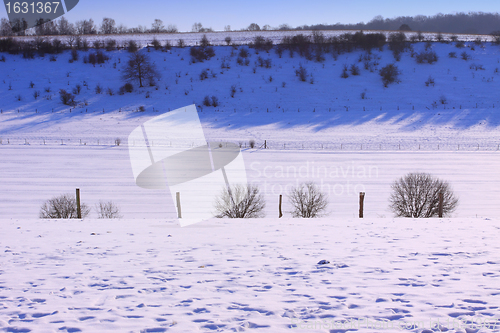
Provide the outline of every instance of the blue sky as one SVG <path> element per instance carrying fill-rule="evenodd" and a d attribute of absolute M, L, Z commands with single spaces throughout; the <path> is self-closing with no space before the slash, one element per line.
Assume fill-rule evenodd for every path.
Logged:
<path fill-rule="evenodd" d="M 262 26 L 266 24 L 277 26 L 284 23 L 294 26 L 324 23 L 348 23 L 367 22 L 377 15 L 381 15 L 385 18 L 400 16 L 433 15 L 440 13 L 468 12 L 472 11 L 493 12 L 499 12 L 499 0 L 419 0 L 415 1 L 399 0 L 383 0 L 379 1 L 369 0 L 261 0 L 246 1 L 238 0 L 179 0 L 175 1 L 167 0 L 80 0 L 78 6 L 65 17 L 72 22 L 83 19 L 92 18 L 99 24 L 104 16 L 114 18 L 117 24 L 123 23 L 128 27 L 143 25 L 149 28 L 154 19 L 159 18 L 166 24 L 175 24 L 180 31 L 190 31 L 194 22 L 201 22 L 204 27 L 211 27 L 215 30 L 223 30 L 225 25 L 230 25 L 233 30 L 243 28 L 254 22 Z M 2 6 L 1 16 L 6 17 L 5 7 Z"/>

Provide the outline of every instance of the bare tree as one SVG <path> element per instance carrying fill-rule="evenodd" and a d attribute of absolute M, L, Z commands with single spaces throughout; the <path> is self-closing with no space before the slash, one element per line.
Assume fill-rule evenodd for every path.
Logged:
<path fill-rule="evenodd" d="M 247 28 L 247 30 L 252 31 L 259 31 L 261 30 L 259 25 L 255 23 L 251 23 Z"/>
<path fill-rule="evenodd" d="M 4 18 L 1 19 L 0 28 L 0 35 L 3 36 L 9 36 L 13 35 L 12 27 L 10 22 L 8 19 Z"/>
<path fill-rule="evenodd" d="M 262 217 L 265 215 L 263 211 L 265 204 L 264 198 L 256 185 L 248 184 L 244 185 L 238 184 L 229 188 L 225 187 L 222 191 L 219 197 L 217 197 L 214 205 L 217 213 L 216 217 L 221 218 L 225 217 L 230 218 L 255 218 Z"/>
<path fill-rule="evenodd" d="M 101 22 L 100 33 L 102 34 L 112 34 L 117 32 L 115 20 L 110 18 L 104 17 L 102 23 Z"/>
<path fill-rule="evenodd" d="M 314 218 L 322 216 L 328 204 L 327 195 L 321 192 L 319 188 L 312 182 L 304 183 L 297 187 L 293 188 L 288 196 L 289 201 L 293 208 L 292 215 L 293 217 Z"/>
<path fill-rule="evenodd" d="M 178 29 L 176 25 L 169 24 L 166 29 L 166 32 L 169 33 L 177 33 L 178 31 Z"/>
<path fill-rule="evenodd" d="M 45 219 L 65 219 L 78 218 L 77 213 L 77 206 L 76 199 L 73 195 L 69 194 L 64 194 L 46 201 L 42 206 L 39 215 L 40 218 Z M 90 208 L 82 202 L 80 206 L 81 210 L 81 217 L 84 218 L 88 216 L 90 212 Z"/>
<path fill-rule="evenodd" d="M 155 19 L 153 23 L 152 24 L 151 32 L 154 33 L 159 33 L 164 31 L 165 30 L 165 26 L 163 25 L 163 21 L 159 19 Z"/>
<path fill-rule="evenodd" d="M 63 15 L 59 20 L 58 25 L 59 34 L 62 35 L 72 35 L 75 33 L 75 29 L 73 24 L 68 21 Z"/>
<path fill-rule="evenodd" d="M 455 210 L 458 204 L 458 199 L 454 194 L 450 186 L 447 182 L 434 177 L 426 173 L 410 173 L 391 184 L 392 192 L 389 200 L 390 204 L 390 209 L 395 213 L 397 217 L 427 218 L 439 215 L 439 193 L 443 193 L 443 215 L 449 215 Z"/>
<path fill-rule="evenodd" d="M 128 28 L 125 25 L 121 24 L 117 27 L 117 33 L 120 34 L 124 34 L 128 32 Z"/>
<path fill-rule="evenodd" d="M 109 219 L 120 218 L 123 216 L 120 214 L 120 210 L 119 208 L 116 204 L 111 201 L 105 202 L 101 200 L 100 200 L 98 204 L 96 204 L 95 208 L 99 219 Z"/>
<path fill-rule="evenodd" d="M 388 65 L 382 68 L 379 72 L 379 74 L 382 78 L 383 83 L 386 88 L 391 83 L 400 83 L 399 76 L 401 73 L 399 69 L 396 65 L 392 64 L 388 64 Z"/>
<path fill-rule="evenodd" d="M 156 66 L 152 63 L 147 55 L 139 52 L 135 52 L 131 54 L 131 55 L 123 72 L 122 76 L 124 80 L 138 80 L 141 88 L 143 86 L 143 82 L 146 81 L 153 82 L 154 79 L 159 79 L 160 75 L 156 68 Z"/>
<path fill-rule="evenodd" d="M 201 32 L 203 31 L 203 27 L 201 23 L 197 22 L 198 23 L 194 23 L 192 27 L 192 32 Z"/>
<path fill-rule="evenodd" d="M 75 25 L 77 35 L 78 34 L 96 34 L 97 30 L 95 25 L 93 19 L 88 19 L 90 20 L 83 20 L 77 21 Z"/>

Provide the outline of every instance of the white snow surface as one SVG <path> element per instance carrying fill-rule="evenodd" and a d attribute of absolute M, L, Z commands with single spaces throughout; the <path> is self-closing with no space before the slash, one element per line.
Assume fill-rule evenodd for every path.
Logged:
<path fill-rule="evenodd" d="M 171 221 L 148 219 L 103 221 L 95 220 L 45 221 L 30 219 L 0 221 L 1 240 L 0 275 L 0 330 L 7 332 L 258 332 L 362 332 L 387 331 L 436 332 L 499 332 L 500 269 L 498 236 L 500 229 L 498 220 L 482 219 L 307 219 L 270 218 L 251 220 L 212 220 L 184 228 Z M 316 264 L 322 260 L 330 261 L 324 265 Z"/>
<path fill-rule="evenodd" d="M 420 333 L 430 329 L 452 332 L 500 332 L 498 279 L 500 274 L 498 202 L 500 198 L 498 85 L 499 47 L 488 43 L 481 47 L 470 43 L 462 50 L 450 44 L 433 44 L 440 60 L 432 65 L 417 64 L 408 52 L 396 64 L 402 71 L 400 83 L 384 88 L 377 71 L 363 70 L 362 51 L 341 55 L 336 61 L 328 54 L 322 64 L 285 53 L 281 59 L 274 52 L 251 54 L 249 67 L 236 64 L 238 50 L 220 46 L 215 48 L 217 56 L 208 62 L 189 64 L 189 48 L 148 52 L 162 75 L 157 88 L 147 87 L 122 96 L 115 94 L 123 83 L 120 74 L 129 54 L 124 51 L 109 52 L 110 60 L 102 65 L 82 64 L 83 51 L 77 63 L 68 63 L 69 53 L 31 60 L 6 54 L 0 70 L 0 332 L 180 332 L 241 331 L 284 332 L 295 331 L 328 332 L 399 330 L 404 323 L 408 331 Z M 241 143 L 249 181 L 260 185 L 266 200 L 266 218 L 246 220 L 211 220 L 181 229 L 175 219 L 175 208 L 167 190 L 143 190 L 134 184 L 126 139 L 131 131 L 156 115 L 196 103 L 207 140 Z M 449 219 L 394 219 L 387 206 L 391 183 L 407 172 L 427 172 L 448 181 L 459 198 L 459 207 Z M 44 201 L 62 193 L 72 193 L 80 187 L 83 202 L 92 208 L 101 199 L 119 204 L 124 219 L 99 221 L 94 210 L 86 220 L 38 220 L 39 209 Z M 292 185 L 313 180 L 329 195 L 328 215 L 320 219 L 292 219 L 286 194 Z M 71 90 L 79 83 L 82 87 L 76 108 L 61 105 L 58 89 Z M 362 75 L 340 79 L 343 65 L 358 64 Z M 302 64 L 313 77 L 313 83 L 299 81 L 294 72 Z M 365 219 L 358 219 L 358 192 L 365 191 Z M 394 62 L 391 52 L 375 51 L 381 66 Z M 200 105 L 205 96 L 219 96 L 220 106 L 213 108 Z M 254 65 L 259 56 L 272 59 L 271 69 Z M 113 96 L 93 92 L 97 83 L 116 92 Z M 284 194 L 284 218 L 277 219 L 279 194 Z M 204 68 L 216 75 L 202 81 L 199 75 Z M 424 86 L 430 74 L 436 79 L 435 87 Z M 459 58 L 463 50 L 473 57 L 468 62 Z M 257 149 L 248 148 L 249 139 L 257 140 Z M 416 53 L 424 50 L 424 43 L 414 45 Z M 234 99 L 230 95 L 230 86 L 238 86 Z M 150 142 L 168 147 L 169 141 Z M 38 90 L 42 95 L 35 100 L 32 93 Z M 448 58 L 449 52 L 457 52 L 457 58 Z M 116 138 L 122 138 L 121 146 L 113 144 Z M 224 60 L 231 68 L 220 68 Z M 266 142 L 269 149 L 258 149 Z M 144 105 L 146 112 L 135 111 Z"/>

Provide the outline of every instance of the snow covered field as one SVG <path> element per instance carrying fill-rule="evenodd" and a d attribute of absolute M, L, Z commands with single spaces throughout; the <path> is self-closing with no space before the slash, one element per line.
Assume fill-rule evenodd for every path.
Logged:
<path fill-rule="evenodd" d="M 268 332 L 381 332 L 385 331 L 438 332 L 500 332 L 498 309 L 500 305 L 499 221 L 487 219 L 435 219 L 423 220 L 401 219 L 271 219 L 246 221 L 214 220 L 184 228 L 163 219 L 101 221 L 97 220 L 45 221 L 30 219 L 0 221 L 1 242 L 0 273 L 0 330 L 7 332 L 237 332 L 253 331 Z M 330 264 L 318 265 L 319 260 L 328 260 Z"/>
<path fill-rule="evenodd" d="M 163 76 L 157 87 L 147 87 L 121 96 L 116 93 L 123 84 L 120 73 L 129 55 L 124 51 L 109 52 L 110 60 L 102 65 L 83 64 L 84 51 L 77 62 L 68 63 L 69 53 L 31 60 L 8 54 L 0 66 L 0 299 L 0 332 L 171 332 L 244 331 L 281 332 L 298 331 L 327 332 L 403 330 L 421 333 L 439 321 L 441 331 L 472 333 L 483 325 L 479 332 L 500 332 L 498 279 L 500 274 L 498 255 L 500 180 L 499 46 L 487 44 L 482 47 L 470 43 L 462 50 L 450 44 L 433 44 L 439 59 L 434 65 L 417 64 L 408 52 L 396 64 L 401 70 L 401 83 L 384 88 L 377 71 L 365 70 L 358 60 L 363 51 L 340 55 L 336 61 L 328 54 L 322 64 L 285 53 L 281 59 L 274 51 L 251 55 L 249 66 L 239 66 L 230 47 L 215 47 L 216 56 L 209 62 L 190 64 L 188 48 L 148 52 Z M 196 103 L 207 140 L 241 143 L 249 181 L 259 185 L 266 199 L 266 218 L 246 221 L 211 220 L 181 229 L 175 219 L 175 208 L 166 190 L 146 190 L 135 186 L 126 141 L 131 131 L 156 115 Z M 387 205 L 391 183 L 407 172 L 424 171 L 448 181 L 459 198 L 459 207 L 450 219 L 393 219 Z M 101 199 L 119 204 L 123 220 L 97 220 L 95 210 L 85 221 L 38 220 L 41 203 L 54 196 L 73 192 L 80 187 L 83 201 L 92 208 Z M 291 186 L 314 180 L 329 196 L 328 216 L 321 219 L 291 219 L 286 195 Z M 82 87 L 76 107 L 63 106 L 59 99 L 58 89 L 72 90 L 77 84 Z M 359 64 L 362 75 L 340 79 L 343 65 Z M 381 67 L 394 61 L 391 51 L 373 51 Z M 359 191 L 366 191 L 364 220 L 357 219 Z M 206 95 L 219 97 L 219 107 L 204 107 L 201 102 Z M 307 82 L 300 82 L 294 72 L 302 64 L 310 75 Z M 271 69 L 255 66 L 258 56 L 271 59 Z M 277 219 L 279 194 L 285 195 L 283 219 Z M 114 91 L 113 96 L 93 92 L 97 84 Z M 250 139 L 256 140 L 258 148 L 265 142 L 270 149 L 248 149 Z M 207 68 L 211 77 L 200 81 L 200 73 Z M 423 84 L 431 75 L 436 81 L 435 87 Z M 464 50 L 473 58 L 467 62 L 459 57 Z M 230 86 L 238 87 L 233 99 L 230 95 Z M 154 145 L 169 146 L 170 142 L 150 142 Z M 423 51 L 424 43 L 418 43 L 415 52 Z M 458 58 L 448 58 L 449 52 L 457 52 Z M 122 138 L 121 146 L 113 145 L 116 138 Z M 135 111 L 143 105 L 146 112 Z M 42 92 L 35 100 L 33 92 Z"/>
<path fill-rule="evenodd" d="M 265 210 L 268 217 L 277 217 L 279 194 L 286 196 L 292 187 L 307 181 L 314 181 L 329 197 L 329 218 L 334 219 L 358 216 L 358 192 L 366 192 L 365 205 L 365 217 L 391 217 L 392 213 L 388 209 L 388 200 L 392 182 L 410 172 L 427 172 L 448 181 L 460 199 L 459 207 L 453 216 L 463 218 L 481 217 L 496 218 L 499 210 L 497 204 L 500 200 L 500 176 L 498 172 L 499 152 L 342 152 L 320 151 L 283 151 L 244 149 L 243 156 L 249 181 L 259 185 L 266 198 L 267 206 Z M 92 208 L 101 200 L 111 200 L 121 206 L 124 218 L 147 219 L 175 218 L 176 210 L 167 190 L 147 190 L 136 186 L 127 147 L 103 146 L 20 145 L 16 146 L 2 146 L 2 157 L 0 179 L 0 218 L 32 219 L 37 218 L 42 202 L 64 193 L 74 193 L 76 187 L 82 190 L 82 201 Z M 291 217 L 289 203 L 285 200 L 283 208 L 287 217 Z M 94 210 L 89 217 L 97 218 Z M 212 202 L 215 198 L 205 198 Z"/>
<path fill-rule="evenodd" d="M 183 39 L 187 46 L 197 45 L 202 35 L 206 35 L 215 45 L 226 45 L 225 37 L 231 37 L 231 43 L 239 45 L 245 45 L 253 41 L 254 36 L 261 36 L 271 39 L 275 45 L 278 43 L 286 36 L 293 36 L 298 34 L 311 35 L 313 31 L 309 30 L 304 30 L 300 31 L 242 31 L 195 33 L 185 32 L 183 33 L 139 34 L 105 35 L 88 35 L 82 36 L 92 43 L 96 40 L 103 41 L 110 39 L 116 40 L 120 45 L 131 40 L 137 41 L 140 45 L 145 46 L 155 38 L 163 44 L 168 40 L 172 45 L 176 45 L 179 39 Z M 484 41 L 490 42 L 494 39 L 489 35 L 459 34 L 451 34 L 445 33 L 441 36 L 448 39 L 454 35 L 458 37 L 458 40 L 467 41 L 473 41 L 478 38 Z M 324 30 L 323 33 L 326 37 L 338 36 L 347 33 L 354 33 L 359 30 Z M 424 32 L 423 35 L 426 39 L 436 40 L 438 33 Z M 64 42 L 71 37 L 65 36 L 46 37 L 50 39 L 56 38 Z M 34 40 L 34 36 L 18 37 L 25 40 Z M 408 38 L 418 33 L 416 32 L 405 32 Z M 380 31 L 364 30 L 365 33 L 376 33 Z M 387 35 L 393 33 L 393 31 L 381 31 Z"/>

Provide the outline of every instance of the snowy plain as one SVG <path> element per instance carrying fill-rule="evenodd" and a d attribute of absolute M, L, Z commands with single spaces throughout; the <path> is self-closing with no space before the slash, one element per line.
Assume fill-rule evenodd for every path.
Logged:
<path fill-rule="evenodd" d="M 500 100 L 499 89 L 500 46 L 487 44 L 482 47 L 470 43 L 462 50 L 451 44 L 433 44 L 440 60 L 433 65 L 419 64 L 406 52 L 397 64 L 402 71 L 401 83 L 384 88 L 376 71 L 363 70 L 362 51 L 341 55 L 335 60 L 329 54 L 322 63 L 270 52 L 252 53 L 249 67 L 236 64 L 238 50 L 216 46 L 216 56 L 208 62 L 189 64 L 189 48 L 163 52 L 150 50 L 149 54 L 162 74 L 158 87 L 147 87 L 122 96 L 115 94 L 123 83 L 119 73 L 128 56 L 126 51 L 108 52 L 111 59 L 100 67 L 82 63 L 84 51 L 77 62 L 68 64 L 69 52 L 58 55 L 55 62 L 48 57 L 26 60 L 9 54 L 1 64 L 0 99 L 0 330 L 7 332 L 172 332 L 249 331 L 368 332 L 389 330 L 421 332 L 439 322 L 434 331 L 463 332 L 500 332 L 498 279 L 500 274 L 498 202 L 500 198 L 499 151 Z M 132 130 L 158 114 L 195 103 L 208 140 L 242 143 L 249 181 L 260 185 L 266 199 L 266 218 L 246 221 L 211 220 L 181 229 L 175 219 L 175 207 L 166 191 L 144 190 L 134 184 L 126 139 Z M 451 218 L 420 220 L 393 218 L 387 206 L 391 182 L 411 171 L 426 171 L 449 181 L 461 203 Z M 93 207 L 101 198 L 119 203 L 124 219 L 98 220 L 94 211 L 86 220 L 38 220 L 41 203 L 56 195 L 73 192 L 80 187 L 83 201 Z M 329 194 L 328 217 L 310 220 L 292 219 L 285 199 L 285 218 L 277 219 L 278 195 L 300 182 L 314 180 Z M 79 83 L 83 88 L 75 108 L 61 105 L 58 89 L 71 90 Z M 343 64 L 361 66 L 361 75 L 340 79 Z M 294 72 L 302 64 L 313 76 L 313 83 L 299 81 Z M 356 219 L 359 191 L 366 192 L 364 220 Z M 395 61 L 388 49 L 374 52 L 382 66 Z M 200 105 L 204 96 L 217 95 L 222 105 L 215 108 Z M 259 56 L 272 59 L 270 70 L 254 65 Z M 97 83 L 116 92 L 113 96 L 93 92 Z M 265 140 L 270 149 L 248 149 L 251 138 L 261 147 Z M 205 69 L 216 75 L 200 81 L 199 73 Z M 431 74 L 437 81 L 434 87 L 423 84 Z M 469 61 L 459 59 L 464 50 L 473 57 Z M 230 97 L 231 85 L 239 87 L 234 98 Z M 416 43 L 415 52 L 423 51 L 424 43 Z M 32 95 L 37 89 L 43 93 L 36 100 Z M 459 58 L 448 58 L 449 52 L 456 52 Z M 122 138 L 121 146 L 113 145 L 116 138 Z M 227 62 L 231 68 L 221 68 L 221 62 Z M 320 259 L 331 263 L 318 266 Z M 135 111 L 145 105 L 146 112 Z M 152 143 L 168 146 L 169 142 Z"/>

